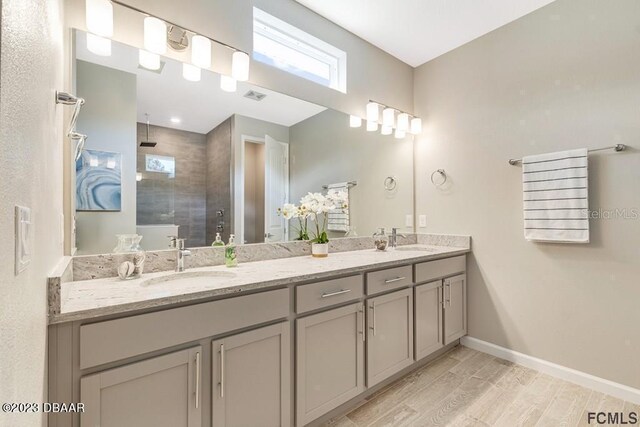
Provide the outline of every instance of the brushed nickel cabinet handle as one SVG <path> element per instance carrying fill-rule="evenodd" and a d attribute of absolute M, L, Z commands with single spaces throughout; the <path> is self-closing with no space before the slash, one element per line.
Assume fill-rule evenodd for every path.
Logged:
<path fill-rule="evenodd" d="M 195 398 L 195 408 L 197 409 L 199 408 L 201 381 L 201 365 L 200 352 L 196 352 L 195 358 L 196 370 L 196 375 Z"/>
<path fill-rule="evenodd" d="M 346 290 L 342 290 L 328 293 L 323 293 L 321 296 L 321 298 L 325 298 L 329 297 L 334 296 L 345 294 L 351 292 L 351 289 L 344 289 Z"/>
<path fill-rule="evenodd" d="M 362 334 L 362 342 L 366 341 L 366 335 L 365 316 L 364 310 L 362 304 L 358 310 L 358 311 L 361 317 L 361 327 L 360 334 Z"/>
<path fill-rule="evenodd" d="M 451 286 L 450 282 L 445 282 L 445 292 L 446 302 L 449 307 L 451 307 Z M 446 289 L 448 289 L 448 298 L 446 295 Z"/>
<path fill-rule="evenodd" d="M 372 302 L 370 307 L 372 314 L 372 324 L 371 328 L 374 336 L 376 335 L 376 327 L 375 308 L 375 302 Z"/>
<path fill-rule="evenodd" d="M 397 282 L 406 279 L 406 277 L 397 277 L 395 278 L 391 279 L 387 279 L 383 282 L 386 284 Z"/>
<path fill-rule="evenodd" d="M 223 398 L 224 396 L 224 377 L 225 365 L 224 367 L 225 361 L 224 359 L 225 355 L 224 344 L 220 344 L 220 383 L 219 381 L 220 389 L 220 397 Z"/>

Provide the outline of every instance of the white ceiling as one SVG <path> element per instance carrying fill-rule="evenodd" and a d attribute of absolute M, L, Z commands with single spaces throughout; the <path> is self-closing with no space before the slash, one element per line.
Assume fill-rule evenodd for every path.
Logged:
<path fill-rule="evenodd" d="M 555 0 L 296 0 L 305 6 L 410 65 L 416 67 L 554 1 Z"/>
<path fill-rule="evenodd" d="M 202 70 L 202 79 L 198 82 L 188 82 L 182 76 L 182 63 L 163 57 L 164 67 L 160 73 L 145 70 L 138 67 L 138 49 L 112 41 L 112 55 L 108 57 L 97 56 L 87 50 L 85 33 L 77 32 L 76 58 L 85 61 L 129 72 L 137 75 L 137 102 L 138 122 L 146 122 L 145 113 L 149 113 L 150 124 L 205 134 L 233 114 L 237 114 L 267 121 L 289 127 L 326 109 L 320 106 L 243 82 L 238 82 L 238 89 L 234 94 L 220 90 L 220 75 L 211 71 Z M 268 95 L 259 102 L 243 97 L 250 89 Z M 178 118 L 182 121 L 178 124 L 170 122 L 172 117 Z"/>

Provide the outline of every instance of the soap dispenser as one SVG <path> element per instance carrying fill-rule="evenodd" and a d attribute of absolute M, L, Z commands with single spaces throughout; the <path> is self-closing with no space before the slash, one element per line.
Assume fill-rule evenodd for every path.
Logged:
<path fill-rule="evenodd" d="M 217 233 L 216 234 L 215 240 L 212 244 L 212 246 L 216 247 L 219 246 L 225 246 L 224 242 L 223 242 L 220 234 L 219 232 Z"/>
<path fill-rule="evenodd" d="M 225 248 L 225 263 L 227 267 L 235 267 L 238 265 L 235 241 L 235 235 L 231 233 L 228 243 Z"/>

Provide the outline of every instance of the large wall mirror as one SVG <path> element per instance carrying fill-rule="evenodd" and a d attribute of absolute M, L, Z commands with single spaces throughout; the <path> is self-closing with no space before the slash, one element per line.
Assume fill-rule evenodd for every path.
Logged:
<path fill-rule="evenodd" d="M 247 83 L 238 82 L 236 91 L 230 92 L 221 89 L 221 75 L 203 69 L 199 81 L 185 80 L 182 63 L 162 56 L 158 71 L 139 66 L 139 49 L 113 41 L 110 56 L 98 56 L 87 49 L 87 34 L 77 29 L 74 33 L 74 81 L 76 94 L 85 99 L 76 127 L 88 137 L 72 176 L 76 225 L 76 254 L 111 253 L 118 244 L 117 235 L 137 234 L 143 236 L 140 244 L 143 250 L 165 249 L 169 234 L 184 238 L 188 247 L 210 246 L 219 232 L 225 243 L 233 233 L 239 243 L 277 242 L 296 239 L 295 220 L 287 221 L 277 211 L 286 203 L 296 203 L 308 192 L 326 192 L 328 188 L 346 188 L 349 196 L 348 215 L 329 225 L 330 237 L 369 236 L 379 227 L 406 227 L 408 215 L 413 213 L 413 141 L 411 136 L 401 140 L 349 126 L 349 115 Z"/>

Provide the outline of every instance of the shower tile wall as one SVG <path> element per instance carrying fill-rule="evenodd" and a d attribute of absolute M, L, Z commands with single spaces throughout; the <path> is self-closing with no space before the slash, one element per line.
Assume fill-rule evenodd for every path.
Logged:
<path fill-rule="evenodd" d="M 165 224 L 174 224 L 179 226 L 179 238 L 185 238 L 187 247 L 203 246 L 206 244 L 206 214 L 207 136 L 202 134 L 155 126 L 150 126 L 149 140 L 157 143 L 156 147 L 151 148 L 139 147 L 140 142 L 146 138 L 146 125 L 138 122 L 137 127 L 138 154 L 137 159 L 137 171 L 143 174 L 143 179 L 137 184 L 137 224 L 142 225 Z M 164 173 L 145 172 L 145 154 L 175 157 L 175 178 L 170 178 Z"/>
<path fill-rule="evenodd" d="M 208 133 L 206 137 L 207 142 L 206 157 L 207 161 L 206 194 L 206 241 L 209 245 L 215 240 L 216 228 L 220 219 L 217 215 L 218 210 L 224 210 L 224 228 L 221 236 L 226 243 L 233 228 L 233 213 L 231 207 L 231 158 L 233 117 L 230 117 Z"/>

